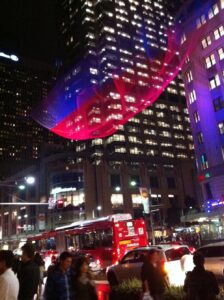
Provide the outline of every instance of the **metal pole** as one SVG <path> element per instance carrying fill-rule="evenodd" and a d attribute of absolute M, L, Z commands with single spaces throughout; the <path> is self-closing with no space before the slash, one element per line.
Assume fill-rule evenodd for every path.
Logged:
<path fill-rule="evenodd" d="M 1 205 L 14 206 L 22 206 L 37 205 L 41 205 L 45 206 L 50 204 L 47 203 L 33 202 L 18 202 L 20 203 L 16 202 L 0 202 L 0 207 Z"/>
<path fill-rule="evenodd" d="M 155 245 L 155 241 L 154 230 L 154 228 L 153 213 L 151 208 L 152 208 L 151 202 L 149 199 L 149 210 L 150 220 L 151 234 L 152 244 Z"/>

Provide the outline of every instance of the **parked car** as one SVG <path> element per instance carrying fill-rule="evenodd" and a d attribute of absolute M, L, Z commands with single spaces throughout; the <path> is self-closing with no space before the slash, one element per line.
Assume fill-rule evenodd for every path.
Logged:
<path fill-rule="evenodd" d="M 133 250 L 128 252 L 121 260 L 118 264 L 108 267 L 106 272 L 108 281 L 111 286 L 121 283 L 121 282 L 134 277 L 140 279 L 141 275 L 142 259 L 142 255 L 147 256 L 147 253 L 150 249 L 155 248 L 160 252 L 160 261 L 167 275 L 170 285 L 180 286 L 183 285 L 186 273 L 188 271 L 192 270 L 193 266 L 192 255 L 187 246 L 183 245 L 160 245 L 156 246 L 148 247 L 137 248 Z M 187 263 L 190 262 L 190 265 Z"/>
<path fill-rule="evenodd" d="M 205 269 L 214 273 L 218 280 L 224 281 L 224 242 L 216 242 L 218 243 L 214 243 L 203 246 L 197 250 L 197 251 L 202 253 L 205 258 Z"/>

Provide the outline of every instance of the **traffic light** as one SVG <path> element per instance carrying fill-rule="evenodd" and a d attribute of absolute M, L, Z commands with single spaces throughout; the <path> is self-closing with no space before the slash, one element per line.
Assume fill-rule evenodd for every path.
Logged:
<path fill-rule="evenodd" d="M 57 209 L 61 209 L 64 208 L 64 200 L 63 199 L 59 199 L 58 201 L 57 199 Z"/>

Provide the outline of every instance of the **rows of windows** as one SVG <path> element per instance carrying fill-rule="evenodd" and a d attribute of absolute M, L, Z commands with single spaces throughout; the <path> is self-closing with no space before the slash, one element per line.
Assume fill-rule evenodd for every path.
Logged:
<path fill-rule="evenodd" d="M 221 38 L 223 35 L 224 37 L 224 26 L 222 25 L 220 26 L 216 29 L 215 29 L 213 33 L 215 41 L 216 40 L 217 40 Z M 203 39 L 201 43 L 202 43 L 202 48 L 204 49 L 211 45 L 212 43 L 212 37 L 210 34 L 208 35 Z"/>
<path fill-rule="evenodd" d="M 219 13 L 220 9 L 223 9 L 224 5 L 224 4 L 223 0 L 220 0 L 218 5 L 218 3 L 213 4 L 212 7 L 210 7 L 206 15 L 204 14 L 203 14 L 196 20 L 196 24 L 197 28 L 199 28 L 206 23 L 207 19 L 209 20 L 211 19 Z"/>
<path fill-rule="evenodd" d="M 119 174 L 111 174 L 110 177 L 110 185 L 114 190 L 118 192 L 121 190 L 122 184 L 121 175 Z M 140 175 L 129 175 L 128 178 L 128 184 L 131 189 L 136 188 L 138 188 L 142 186 Z M 153 188 L 160 188 L 161 184 L 159 178 L 156 176 L 149 176 L 150 187 Z M 175 177 L 169 177 L 166 177 L 167 188 L 171 189 L 175 189 L 177 186 Z"/>

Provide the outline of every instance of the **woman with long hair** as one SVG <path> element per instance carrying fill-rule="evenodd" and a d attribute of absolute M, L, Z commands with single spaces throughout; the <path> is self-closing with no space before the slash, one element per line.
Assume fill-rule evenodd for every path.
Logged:
<path fill-rule="evenodd" d="M 86 257 L 79 257 L 76 261 L 74 267 L 74 287 L 75 299 L 82 300 L 98 300 L 95 287 L 95 284 L 90 273 L 88 261 Z"/>

